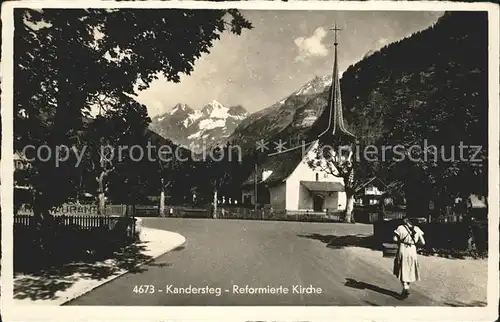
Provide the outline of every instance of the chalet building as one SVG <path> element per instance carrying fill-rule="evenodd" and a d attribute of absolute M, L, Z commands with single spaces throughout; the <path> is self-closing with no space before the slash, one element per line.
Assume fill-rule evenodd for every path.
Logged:
<path fill-rule="evenodd" d="M 310 211 L 319 212 L 345 210 L 347 201 L 343 179 L 322 171 L 318 171 L 309 167 L 307 161 L 316 158 L 316 148 L 320 142 L 332 146 L 332 142 L 336 142 L 336 146 L 348 146 L 355 141 L 355 136 L 346 129 L 342 112 L 341 93 L 337 57 L 337 28 L 335 28 L 334 57 L 332 85 L 330 89 L 328 106 L 324 110 L 313 126 L 312 133 L 317 133 L 312 141 L 303 145 L 269 155 L 256 165 L 256 169 L 243 184 L 242 191 L 242 202 L 248 204 L 270 205 L 274 209 L 292 211 Z"/>
<path fill-rule="evenodd" d="M 468 198 L 455 198 L 455 204 L 453 207 L 453 212 L 458 213 L 466 213 L 475 218 L 480 219 L 487 219 L 488 213 L 488 202 L 487 197 L 475 194 L 471 194 Z"/>
<path fill-rule="evenodd" d="M 14 152 L 13 158 L 14 160 L 14 189 L 25 190 L 29 189 L 29 188 L 22 179 L 24 179 L 24 173 L 29 169 L 30 165 L 29 161 L 26 160 L 24 156 L 17 152 Z"/>
<path fill-rule="evenodd" d="M 381 180 L 377 178 L 368 181 L 361 186 L 357 188 L 356 195 L 356 204 L 360 206 L 373 205 L 379 205 L 383 203 L 386 205 L 393 203 L 393 198 L 388 195 L 388 186 Z"/>

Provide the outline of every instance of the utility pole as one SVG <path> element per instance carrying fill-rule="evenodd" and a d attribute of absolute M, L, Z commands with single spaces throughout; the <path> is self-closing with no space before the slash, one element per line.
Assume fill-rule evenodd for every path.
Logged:
<path fill-rule="evenodd" d="M 164 174 L 164 170 L 163 165 L 161 159 L 158 164 L 159 165 L 160 183 L 160 191 L 159 210 L 159 217 L 164 217 L 165 215 L 165 193 Z"/>
<path fill-rule="evenodd" d="M 160 180 L 161 186 L 160 194 L 159 207 L 159 215 L 160 217 L 164 217 L 165 215 L 165 191 L 164 180 L 162 176 Z"/>
<path fill-rule="evenodd" d="M 257 157 L 255 161 L 254 174 L 254 208 L 256 212 L 257 210 L 257 192 L 258 194 L 257 186 L 258 176 L 257 172 L 258 168 L 257 161 Z"/>

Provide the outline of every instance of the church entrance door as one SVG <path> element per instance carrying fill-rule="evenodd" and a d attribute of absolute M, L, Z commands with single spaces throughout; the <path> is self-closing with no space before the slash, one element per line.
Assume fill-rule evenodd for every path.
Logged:
<path fill-rule="evenodd" d="M 324 197 L 320 195 L 314 195 L 313 198 L 313 209 L 315 212 L 319 212 L 323 211 L 324 201 Z"/>

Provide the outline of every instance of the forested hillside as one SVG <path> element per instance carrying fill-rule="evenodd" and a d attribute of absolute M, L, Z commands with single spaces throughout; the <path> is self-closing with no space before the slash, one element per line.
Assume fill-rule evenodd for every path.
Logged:
<path fill-rule="evenodd" d="M 488 100 L 488 49 L 487 14 L 479 12 L 454 12 L 445 14 L 434 26 L 399 42 L 390 45 L 346 70 L 341 82 L 345 115 L 353 130 L 365 144 L 374 143 L 378 146 L 415 145 L 420 147 L 436 145 L 439 155 L 427 153 L 427 158 L 415 148 L 413 155 L 423 161 L 417 162 L 409 161 L 394 163 L 392 159 L 393 155 L 387 154 L 388 160 L 379 163 L 377 173 L 389 181 L 404 185 L 407 198 L 415 198 L 417 204 L 426 205 L 425 200 L 430 198 L 436 203 L 448 204 L 453 197 L 472 193 L 487 194 Z M 464 148 L 464 158 L 460 158 L 460 143 L 471 148 Z M 476 148 L 471 146 L 480 146 L 480 153 L 476 155 Z"/>
<path fill-rule="evenodd" d="M 408 199 L 415 198 L 419 204 L 425 205 L 425 199 L 432 199 L 437 203 L 445 203 L 455 196 L 468 194 L 472 192 L 485 194 L 487 186 L 487 113 L 488 109 L 487 74 L 487 14 L 479 12 L 450 12 L 440 18 L 435 25 L 398 42 L 390 44 L 347 69 L 341 78 L 342 98 L 345 118 L 349 128 L 358 138 L 361 151 L 368 145 L 373 144 L 380 150 L 376 160 L 360 160 L 358 174 L 367 178 L 376 175 L 388 182 L 397 190 L 406 193 Z M 460 141 L 465 145 L 482 146 L 480 154 L 474 157 L 482 162 L 473 162 L 461 160 L 447 161 L 440 154 L 436 162 L 433 154 L 428 154 L 426 161 L 415 147 L 414 159 L 420 156 L 423 161 L 415 162 L 411 161 L 393 162 L 394 154 L 387 152 L 383 161 L 381 147 L 401 144 L 407 148 L 412 144 L 423 147 L 425 139 L 428 145 L 437 145 L 439 153 L 443 145 L 444 157 L 449 158 L 454 148 L 455 159 L 459 158 Z M 325 91 L 310 98 L 305 104 L 322 106 L 323 113 L 306 133 L 290 125 L 279 132 L 268 135 L 263 131 L 258 134 L 270 141 L 280 138 L 287 139 L 305 133 L 310 141 L 327 126 L 328 116 L 325 109 L 329 91 L 328 87 Z M 475 149 L 464 149 L 465 153 L 475 154 Z"/>

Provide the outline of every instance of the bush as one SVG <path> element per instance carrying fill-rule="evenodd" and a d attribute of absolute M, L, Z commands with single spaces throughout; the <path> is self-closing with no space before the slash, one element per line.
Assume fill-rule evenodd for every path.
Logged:
<path fill-rule="evenodd" d="M 30 269 L 39 269 L 49 265 L 53 265 L 99 257 L 107 256 L 124 246 L 134 241 L 133 230 L 129 229 L 134 227 L 133 223 L 135 219 L 130 217 L 98 218 L 90 218 L 96 216 L 88 216 L 88 218 L 71 218 L 81 219 L 80 223 L 94 221 L 97 225 L 85 228 L 63 217 L 56 218 L 51 225 L 46 227 L 43 232 L 45 242 L 42 249 L 37 239 L 37 232 L 32 218 L 21 223 L 14 224 L 14 267 L 16 271 Z"/>
<path fill-rule="evenodd" d="M 466 250 L 469 248 L 471 241 L 475 242 L 475 246 L 478 253 L 482 253 L 487 252 L 488 246 L 488 226 L 486 221 L 474 221 L 469 223 L 465 222 L 450 223 L 436 222 L 418 224 L 424 233 L 426 244 L 424 247 L 424 253 L 438 252 L 446 250 L 458 252 Z M 396 220 L 390 220 L 388 221 L 382 221 L 374 223 L 374 238 L 379 246 L 383 243 L 392 243 L 393 232 L 402 221 Z"/>

